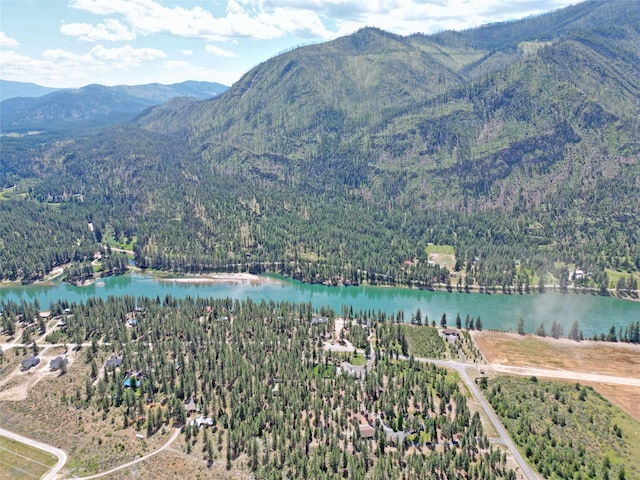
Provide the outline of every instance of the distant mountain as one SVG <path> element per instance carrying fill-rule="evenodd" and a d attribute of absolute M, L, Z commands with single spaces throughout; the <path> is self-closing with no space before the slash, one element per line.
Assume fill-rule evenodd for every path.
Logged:
<path fill-rule="evenodd" d="M 0 78 L 0 102 L 10 98 L 19 97 L 39 97 L 56 91 L 61 89 L 45 87 L 31 83 L 2 80 Z"/>
<path fill-rule="evenodd" d="M 218 83 L 190 81 L 172 85 L 153 84 L 133 86 L 120 86 L 108 87 L 100 85 L 90 85 L 77 89 L 62 89 L 37 98 L 23 97 L 10 98 L 0 104 L 0 124 L 3 131 L 47 130 L 64 129 L 82 129 L 100 127 L 129 120 L 147 108 L 160 104 L 177 97 L 211 98 L 220 95 L 228 88 Z"/>
<path fill-rule="evenodd" d="M 417 259 L 423 278 L 449 278 L 448 273 L 429 271 L 425 254 L 427 242 L 452 244 L 472 280 L 483 285 L 519 286 L 548 274 L 563 282 L 566 261 L 594 274 L 598 286 L 608 285 L 605 268 L 631 272 L 640 268 L 640 219 L 637 215 L 640 181 L 640 2 L 590 1 L 542 16 L 460 32 L 399 36 L 371 27 L 326 43 L 301 47 L 270 59 L 252 69 L 222 95 L 208 100 L 178 98 L 140 112 L 132 122 L 88 136 L 72 136 L 65 142 L 49 142 L 46 137 L 12 138 L 3 141 L 2 182 L 11 187 L 27 176 L 34 180 L 21 192 L 43 202 L 64 200 L 81 191 L 86 212 L 98 227 L 109 225 L 135 237 L 138 264 L 181 271 L 238 267 L 239 262 L 275 262 L 316 281 L 362 271 L 379 273 L 385 278 L 414 275 L 403 261 Z M 94 88 L 93 99 L 109 96 L 108 100 L 82 103 L 90 111 L 133 98 L 128 92 Z M 137 95 L 138 109 L 152 102 Z M 527 269 L 515 269 L 514 258 Z"/>

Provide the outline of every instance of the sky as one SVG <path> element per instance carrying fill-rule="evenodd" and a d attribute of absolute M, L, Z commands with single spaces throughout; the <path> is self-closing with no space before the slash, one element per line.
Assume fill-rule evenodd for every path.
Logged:
<path fill-rule="evenodd" d="M 49 87 L 62 88 L 80 87 L 92 83 L 107 85 L 136 85 L 150 83 L 170 84 L 190 80 L 217 82 L 229 86 L 256 65 L 280 53 L 302 45 L 327 41 L 356 31 L 366 26 L 374 26 L 398 34 L 424 33 L 428 34 L 450 29 L 459 30 L 494 22 L 511 20 L 554 10 L 577 2 L 577 0 L 0 0 L 0 79 L 29 82 Z"/>

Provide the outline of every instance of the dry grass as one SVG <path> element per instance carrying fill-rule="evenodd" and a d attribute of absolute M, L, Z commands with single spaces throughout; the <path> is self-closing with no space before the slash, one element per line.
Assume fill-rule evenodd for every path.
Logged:
<path fill-rule="evenodd" d="M 205 460 L 198 458 L 194 453 L 187 455 L 181 448 L 184 444 L 183 437 L 179 437 L 170 448 L 142 462 L 104 477 L 104 480 L 137 479 L 172 480 L 181 478 L 190 479 L 249 480 L 252 476 L 233 468 L 227 472 L 224 460 L 218 459 L 209 466 Z"/>
<path fill-rule="evenodd" d="M 529 335 L 521 336 L 513 333 L 478 331 L 472 333 L 473 339 L 489 363 L 517 366 L 564 370 L 578 372 L 593 373 L 623 377 L 640 378 L 640 346 L 631 344 L 596 342 L 590 341 L 576 342 L 564 339 L 543 338 Z M 617 385 L 602 383 L 591 383 L 593 388 L 615 405 L 635 419 L 640 421 L 640 388 L 631 386 Z"/>
<path fill-rule="evenodd" d="M 79 476 L 107 470 L 151 452 L 163 445 L 170 436 L 170 429 L 164 434 L 160 432 L 145 440 L 137 439 L 132 428 L 123 429 L 123 419 L 120 413 L 114 415 L 115 409 L 103 418 L 103 413 L 92 407 L 74 406 L 72 400 L 78 387 L 84 399 L 85 381 L 89 374 L 89 368 L 84 359 L 84 351 L 77 352 L 77 358 L 71 361 L 66 375 L 45 374 L 37 384 L 37 388 L 31 388 L 28 393 L 28 400 L 0 402 L 0 424 L 20 434 L 65 450 L 69 457 L 65 470 L 70 471 Z M 101 359 L 105 361 L 109 354 L 100 352 Z M 24 374 L 20 380 L 28 377 Z"/>
<path fill-rule="evenodd" d="M 474 340 L 488 362 L 492 363 L 519 366 L 531 366 L 541 368 L 566 370 L 580 372 L 636 378 L 640 378 L 640 346 L 630 344 L 588 341 L 579 342 L 563 339 L 544 338 L 530 335 L 522 336 L 513 333 L 486 331 L 478 332 L 471 332 Z"/>
<path fill-rule="evenodd" d="M 637 387 L 599 383 L 585 383 L 591 386 L 604 397 L 623 411 L 639 422 L 640 422 L 640 388 Z"/>
<path fill-rule="evenodd" d="M 48 453 L 21 443 L 9 439 L 4 437 L 0 437 L 0 479 L 15 480 L 40 478 L 50 470 L 56 463 L 56 458 Z"/>

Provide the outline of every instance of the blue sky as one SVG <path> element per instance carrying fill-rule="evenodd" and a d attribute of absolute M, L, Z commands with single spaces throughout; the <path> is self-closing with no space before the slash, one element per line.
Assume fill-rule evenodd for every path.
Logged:
<path fill-rule="evenodd" d="M 193 0 L 0 0 L 0 79 L 29 82 L 52 87 L 77 87 L 93 83 L 105 85 L 159 83 L 175 83 L 187 80 L 211 81 L 230 85 L 252 67 L 283 51 L 305 44 L 325 41 L 351 33 L 365 26 L 374 26 L 399 34 L 432 33 L 446 29 L 464 29 L 487 23 L 514 19 L 557 9 L 577 2 L 570 0 Z"/>

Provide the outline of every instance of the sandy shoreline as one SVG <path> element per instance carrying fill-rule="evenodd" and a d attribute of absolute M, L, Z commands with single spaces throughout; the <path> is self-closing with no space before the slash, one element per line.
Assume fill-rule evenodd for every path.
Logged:
<path fill-rule="evenodd" d="M 196 284 L 217 283 L 227 283 L 231 282 L 240 283 L 263 283 L 274 282 L 278 280 L 270 278 L 261 277 L 257 275 L 248 273 L 207 273 L 209 274 L 195 275 L 188 275 L 176 277 L 155 277 L 161 281 L 166 281 L 178 283 Z"/>

